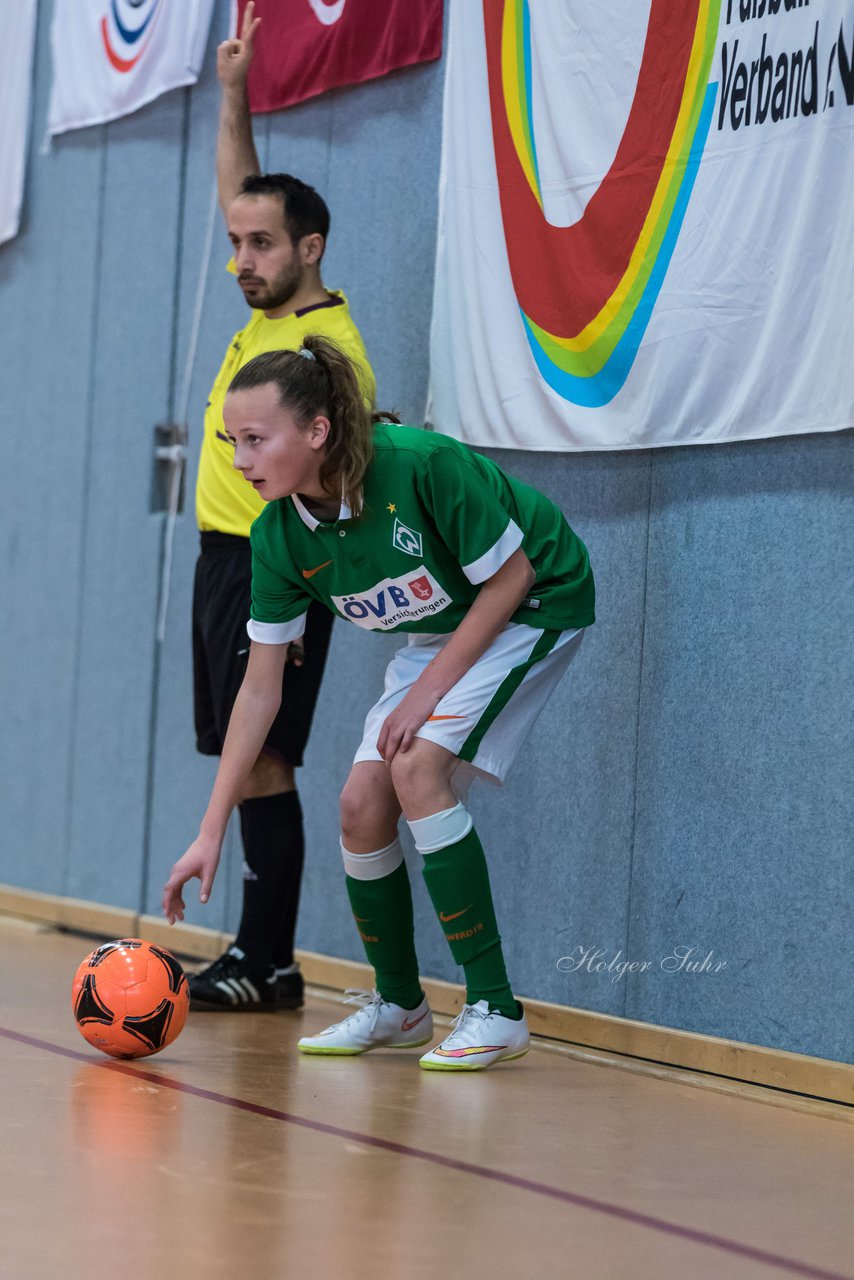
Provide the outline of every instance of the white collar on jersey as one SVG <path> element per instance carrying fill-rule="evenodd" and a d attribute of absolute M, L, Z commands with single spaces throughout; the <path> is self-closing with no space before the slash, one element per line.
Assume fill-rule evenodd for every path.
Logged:
<path fill-rule="evenodd" d="M 316 530 L 320 523 L 310 511 L 306 507 L 297 494 L 292 494 L 291 498 L 304 524 L 312 531 Z M 342 496 L 339 514 L 336 520 L 343 520 L 350 519 L 352 512 Z"/>

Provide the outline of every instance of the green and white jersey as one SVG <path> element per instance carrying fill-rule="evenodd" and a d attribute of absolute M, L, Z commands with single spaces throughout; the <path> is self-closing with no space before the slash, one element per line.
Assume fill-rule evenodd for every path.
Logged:
<path fill-rule="evenodd" d="M 534 587 L 511 621 L 554 630 L 585 627 L 594 621 L 594 586 L 586 549 L 558 508 L 536 490 L 504 474 L 494 463 L 448 437 L 408 427 L 378 423 L 375 429 L 375 452 L 364 479 L 364 508 L 356 519 L 343 507 L 336 522 L 319 523 L 296 495 L 269 503 L 252 526 L 252 605 L 248 633 L 255 642 L 282 644 L 302 635 L 309 601 L 319 600 L 339 616 L 371 631 L 447 634 L 457 629 L 484 583 L 522 546 L 537 573 Z"/>

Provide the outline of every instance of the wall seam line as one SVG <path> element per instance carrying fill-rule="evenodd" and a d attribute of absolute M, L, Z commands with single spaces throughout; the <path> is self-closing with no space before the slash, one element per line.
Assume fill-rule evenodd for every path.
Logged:
<path fill-rule="evenodd" d="M 638 665 L 638 686 L 636 711 L 633 796 L 629 854 L 628 894 L 624 959 L 631 960 L 631 945 L 634 887 L 634 868 L 636 845 L 640 764 L 640 744 L 642 709 L 644 684 L 645 640 L 648 598 L 648 581 L 650 548 L 654 455 L 651 451 L 649 455 L 646 524 L 646 542 L 644 555 L 641 612 L 641 623 Z M 629 996 L 631 988 L 628 980 L 625 986 L 623 1004 L 623 1016 L 628 1017 Z"/>
<path fill-rule="evenodd" d="M 137 897 L 139 914 L 145 912 L 151 863 L 156 773 L 157 742 L 163 645 L 159 638 L 157 625 L 161 604 L 158 590 L 155 606 L 155 618 L 148 726 L 148 740 L 141 848 L 141 862 Z M 191 88 L 185 88 L 184 93 L 181 133 L 181 158 L 179 172 L 175 271 L 173 294 L 167 410 L 168 422 L 174 422 L 177 378 L 181 291 L 184 262 L 183 249 L 187 201 L 188 158 L 191 126 Z M 165 546 L 167 515 L 160 512 L 160 563 L 162 569 Z M 163 590 L 162 571 L 158 581 Z"/>
<path fill-rule="evenodd" d="M 99 247 L 103 246 L 106 205 L 107 165 L 109 146 L 108 126 L 102 124 L 100 128 L 102 140 L 98 187 L 98 205 L 95 235 L 96 250 L 90 320 L 91 344 L 86 395 L 87 407 L 84 431 L 80 530 L 78 544 L 78 580 L 80 584 L 74 628 L 74 668 L 70 704 L 70 721 L 71 729 L 66 770 L 66 813 L 64 855 L 61 876 L 62 894 L 68 896 L 73 829 L 75 824 L 75 763 L 78 757 L 79 713 L 83 658 L 82 654 L 88 556 L 87 547 L 90 524 L 90 499 L 92 484 L 93 448 L 95 425 L 96 377 L 98 361 L 101 308 L 100 303 L 104 256 Z"/>

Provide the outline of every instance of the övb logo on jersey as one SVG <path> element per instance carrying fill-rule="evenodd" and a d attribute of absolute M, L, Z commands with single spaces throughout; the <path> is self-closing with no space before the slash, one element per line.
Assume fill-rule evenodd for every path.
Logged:
<path fill-rule="evenodd" d="M 400 519 L 396 517 L 394 526 L 393 539 L 393 545 L 400 550 L 417 558 L 421 558 L 423 554 L 422 537 L 420 533 L 407 527 Z"/>
<path fill-rule="evenodd" d="M 530 349 L 542 377 L 565 400 L 592 408 L 608 404 L 624 385 L 643 339 L 683 222 L 711 122 L 718 84 L 708 83 L 720 14 L 720 0 L 651 0 L 642 60 L 624 131 L 611 165 L 577 221 L 567 226 L 553 226 L 546 217 L 540 183 L 533 108 L 531 18 L 531 0 L 483 0 L 491 116 L 501 210 L 512 281 Z M 606 244 L 605 255 L 594 249 Z"/>
<path fill-rule="evenodd" d="M 431 572 L 422 564 L 410 574 L 404 574 L 394 578 L 387 578 L 358 594 L 331 597 L 331 603 L 340 615 L 363 629 L 387 631 L 407 622 L 418 621 L 442 611 L 453 601 Z"/>
<path fill-rule="evenodd" d="M 164 0 L 110 0 L 108 14 L 101 18 L 101 33 L 105 51 L 111 66 L 121 74 L 126 74 L 134 68 L 147 48 L 157 19 L 164 6 Z"/>

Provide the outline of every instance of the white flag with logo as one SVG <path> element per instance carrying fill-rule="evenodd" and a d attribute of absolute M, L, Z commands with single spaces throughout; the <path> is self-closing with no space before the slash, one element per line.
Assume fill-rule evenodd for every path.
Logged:
<path fill-rule="evenodd" d="M 32 62 L 36 22 L 36 0 L 19 0 L 16 4 L 0 8 L 0 116 L 4 124 L 0 132 L 0 244 L 17 234 L 23 193 L 30 100 Z"/>
<path fill-rule="evenodd" d="M 604 450 L 749 439 L 846 428 L 854 419 L 854 0 L 464 0 L 450 5 L 436 282 L 431 355 L 432 419 L 437 428 L 473 444 L 535 450 Z"/>
<path fill-rule="evenodd" d="M 53 134 L 109 121 L 136 110 L 170 90 L 196 82 L 204 55 L 214 0 L 55 0 L 52 29 L 53 81 L 48 117 L 48 131 Z"/>

